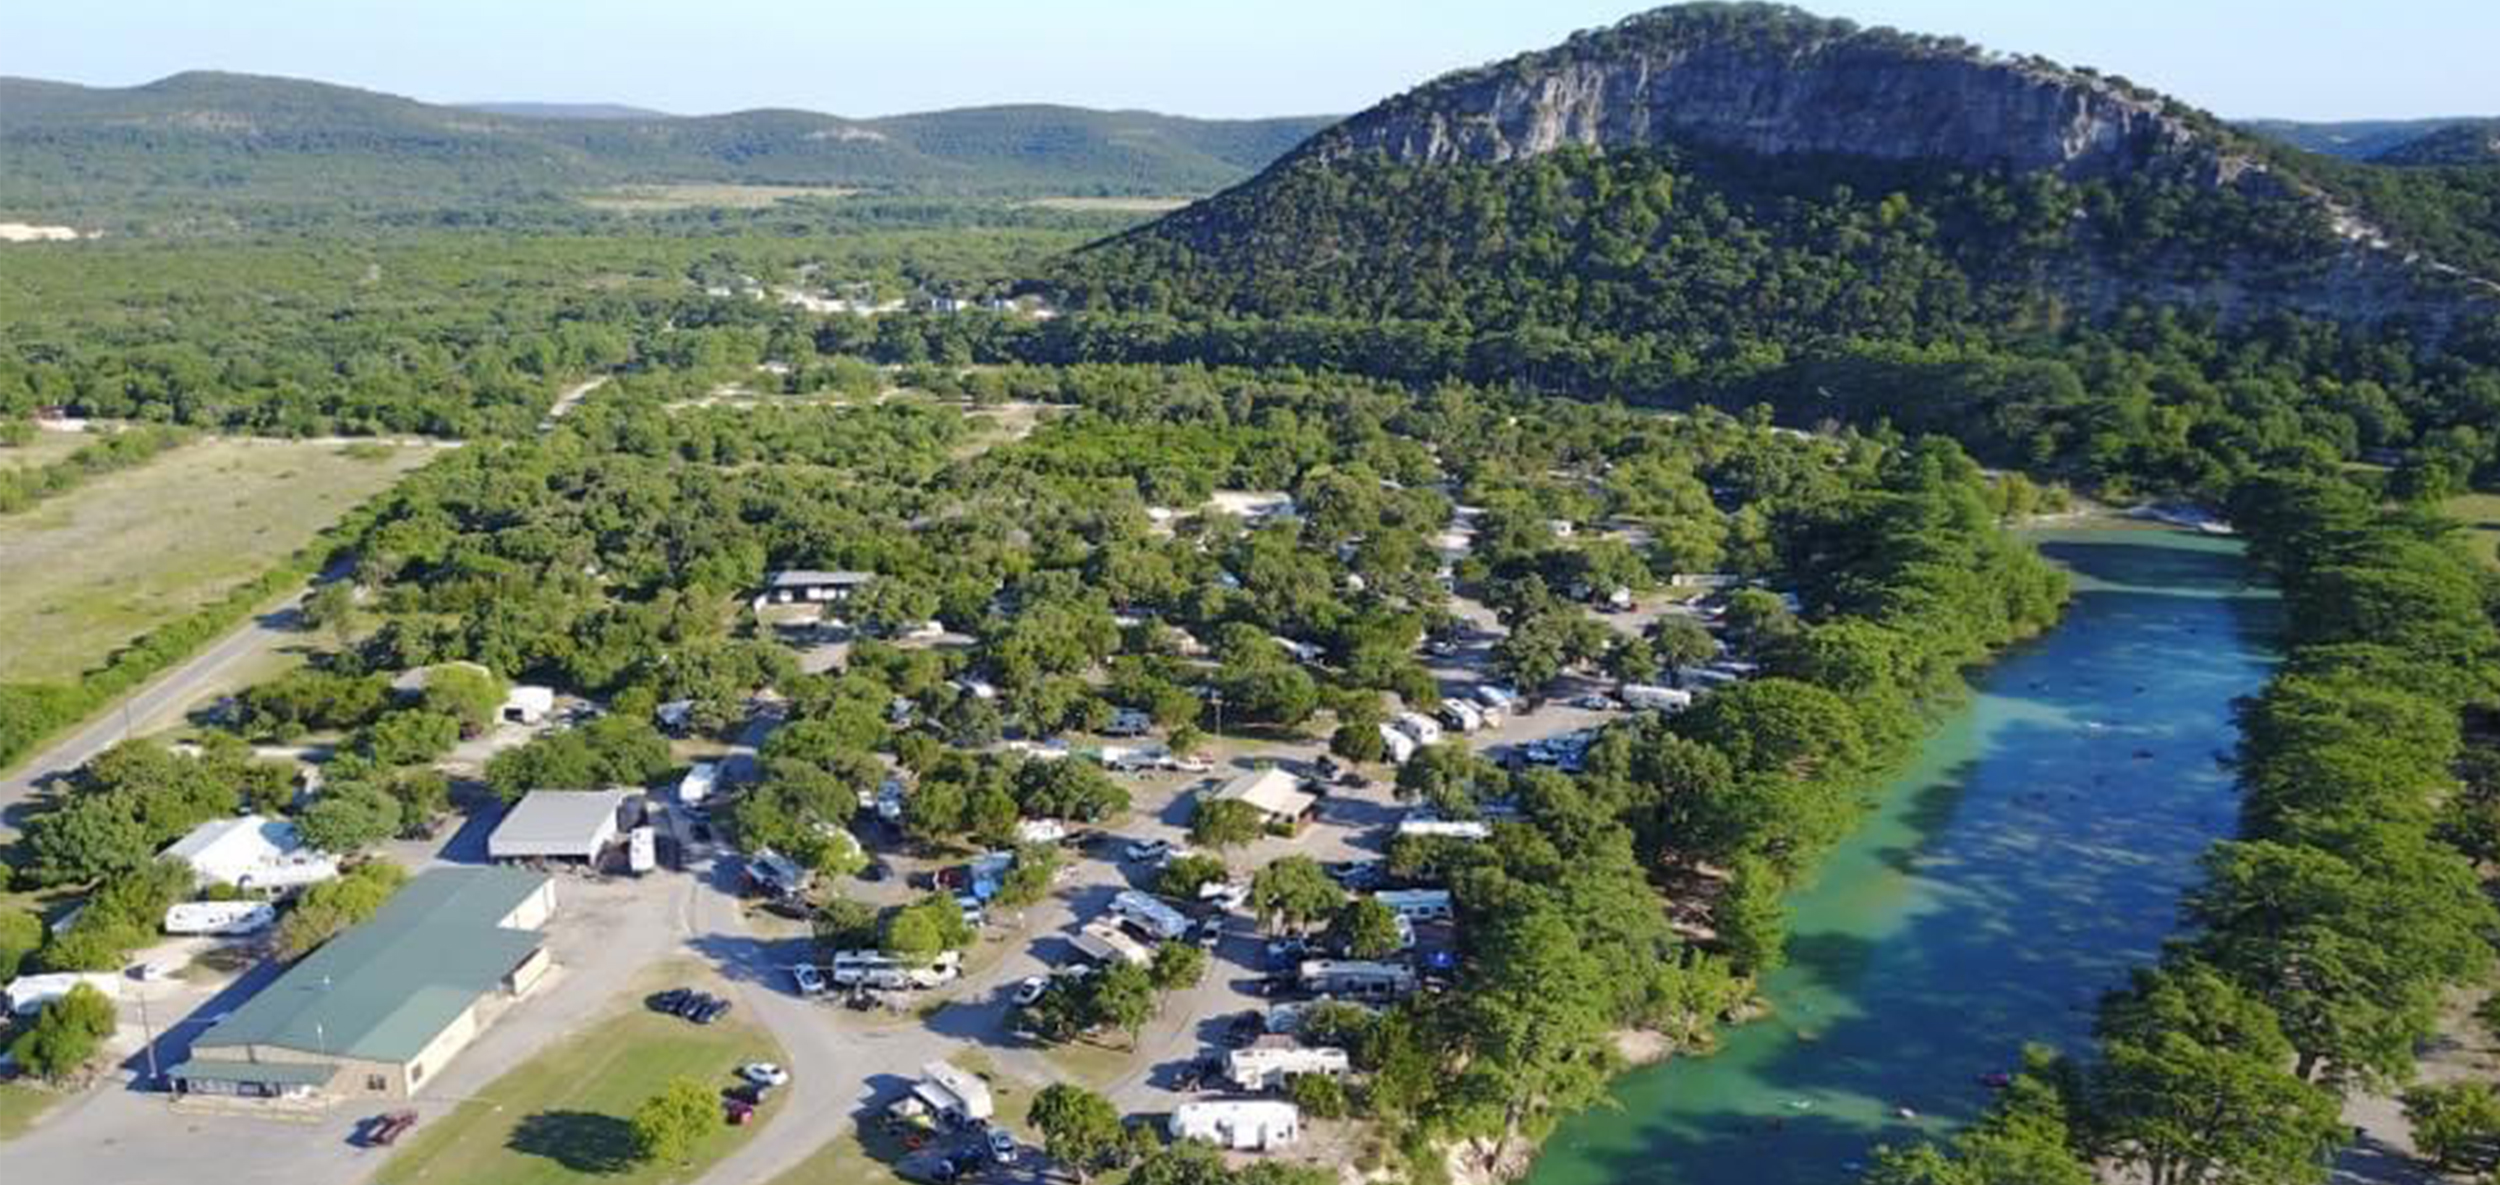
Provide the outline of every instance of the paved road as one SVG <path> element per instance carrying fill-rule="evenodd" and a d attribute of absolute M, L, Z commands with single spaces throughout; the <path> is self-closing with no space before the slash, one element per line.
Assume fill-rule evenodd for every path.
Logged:
<path fill-rule="evenodd" d="M 98 754 L 136 731 L 144 732 L 150 722 L 181 713 L 216 689 L 230 672 L 301 637 L 300 608 L 304 594 L 299 593 L 272 609 L 261 613 L 177 666 L 144 684 L 115 707 L 22 763 L 0 781 L 0 836 L 13 835 L 27 803 L 48 780 L 70 774 Z"/>

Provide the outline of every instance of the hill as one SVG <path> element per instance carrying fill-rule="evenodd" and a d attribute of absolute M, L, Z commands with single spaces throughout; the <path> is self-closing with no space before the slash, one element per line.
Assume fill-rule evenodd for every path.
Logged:
<path fill-rule="evenodd" d="M 2471 121 L 2462 117 L 2394 120 L 2362 120 L 2317 122 L 2269 119 L 2237 120 L 2239 129 L 2309 152 L 2356 161 L 2370 161 L 2389 151 L 2456 124 Z"/>
<path fill-rule="evenodd" d="M 462 109 L 523 118 L 552 119 L 664 119 L 670 117 L 668 113 L 630 105 L 607 103 L 570 103 L 527 101 L 465 103 L 456 105 Z"/>
<path fill-rule="evenodd" d="M 2454 123 L 2388 148 L 2372 158 L 2375 163 L 2407 167 L 2500 164 L 2500 120 L 2476 120 Z"/>
<path fill-rule="evenodd" d="M 2219 391 L 2297 421 L 2321 384 L 2401 393 L 2403 423 L 2337 429 L 2347 450 L 2470 418 L 2449 389 L 2472 358 L 2499 357 L 2500 229 L 2485 191 L 2445 170 L 2374 169 L 2293 152 L 2118 76 L 1760 4 L 1693 4 L 1646 13 L 1548 49 L 1431 81 L 1324 130 L 1247 183 L 1076 255 L 1047 280 L 1061 300 L 1098 318 L 1165 317 L 1153 349 L 1239 356 L 1242 343 L 1421 380 L 1442 374 L 1663 402 L 1773 403 L 1794 419 L 1881 419 L 1957 432 L 1995 458 L 2205 482 L 2217 451 L 2235 464 L 2273 449 Z M 2157 405 L 2171 396 L 2209 405 L 2216 441 L 2182 449 Z M 2181 388 L 2163 396 L 2142 377 L 2168 366 Z M 2443 346 L 2438 381 L 2409 361 Z M 2111 368 L 2123 354 L 2155 358 L 2141 373 Z"/>
<path fill-rule="evenodd" d="M 1049 106 L 992 107 L 860 120 L 800 111 L 763 110 L 704 117 L 674 117 L 601 108 L 590 118 L 578 110 L 444 107 L 377 93 L 299 80 L 189 72 L 132 88 L 102 89 L 23 79 L 0 79 L 0 211 L 88 225 L 124 218 L 208 215 L 277 222 L 312 210 L 384 214 L 559 201 L 586 190 L 624 184 L 697 183 L 849 187 L 902 193 L 969 195 L 1159 195 L 1207 192 L 1246 177 L 1326 121 L 1315 118 L 1227 121 Z"/>

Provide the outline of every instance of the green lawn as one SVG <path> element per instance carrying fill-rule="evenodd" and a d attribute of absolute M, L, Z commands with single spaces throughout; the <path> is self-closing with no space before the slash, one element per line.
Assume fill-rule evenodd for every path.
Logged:
<path fill-rule="evenodd" d="M 780 1060 L 780 1051 L 761 1030 L 734 1019 L 703 1027 L 637 1009 L 608 1020 L 506 1074 L 447 1116 L 431 1119 L 381 1168 L 376 1185 L 436 1182 L 445 1185 L 555 1185 L 596 1180 L 614 1185 L 661 1185 L 693 1179 L 753 1135 L 755 1127 L 733 1128 L 724 1123 L 701 1143 L 687 1166 L 632 1164 L 629 1117 L 638 1104 L 679 1074 L 722 1087 L 734 1084 L 734 1067 L 751 1060 Z M 780 1101 L 768 1102 L 756 1122 L 805 1122 L 805 1118 L 776 1116 Z"/>
<path fill-rule="evenodd" d="M 2500 567 L 2500 533 L 2500 494 L 2475 493 L 2449 499 L 2442 507 L 2446 513 L 2464 523 L 2468 530 L 2468 545 L 2478 558 L 2487 565 Z"/>
<path fill-rule="evenodd" d="M 56 1092 L 18 1083 L 0 1084 L 0 1143 L 11 1139 L 27 1130 L 44 1111 L 65 1097 Z"/>
<path fill-rule="evenodd" d="M 24 445 L 0 445 L 0 469 L 42 466 L 63 459 L 83 445 L 96 442 L 103 437 L 84 433 L 39 431 Z"/>
<path fill-rule="evenodd" d="M 857 1136 L 845 1134 L 830 1140 L 806 1160 L 772 1180 L 768 1185 L 899 1185 L 902 1180 L 881 1160 L 869 1153 Z"/>
<path fill-rule="evenodd" d="M 118 646 L 255 578 L 359 503 L 386 489 L 435 450 L 399 447 L 381 459 L 357 459 L 335 444 L 217 438 L 178 448 L 135 469 L 111 474 L 0 521 L 0 645 L 0 682 L 70 678 L 97 664 Z"/>

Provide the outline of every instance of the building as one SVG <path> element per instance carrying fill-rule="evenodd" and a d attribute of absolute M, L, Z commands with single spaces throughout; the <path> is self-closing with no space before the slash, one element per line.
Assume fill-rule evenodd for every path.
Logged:
<path fill-rule="evenodd" d="M 778 571 L 771 576 L 763 599 L 773 603 L 827 603 L 847 600 L 855 591 L 875 579 L 873 573 L 793 569 Z"/>
<path fill-rule="evenodd" d="M 1409 922 L 1437 921 L 1450 919 L 1453 915 L 1452 894 L 1446 889 L 1411 889 L 1407 890 L 1383 890 L 1375 893 L 1373 898 Z"/>
<path fill-rule="evenodd" d="M 1302 780 L 1282 769 L 1271 767 L 1236 777 L 1211 793 L 1213 801 L 1243 801 L 1258 811 L 1263 822 L 1272 829 L 1289 832 L 1297 829 L 1316 813 L 1320 798 L 1301 789 Z"/>
<path fill-rule="evenodd" d="M 339 871 L 335 859 L 307 848 L 293 823 L 257 815 L 213 819 L 194 828 L 161 852 L 159 856 L 184 862 L 202 882 L 253 890 L 281 890 L 335 878 Z"/>
<path fill-rule="evenodd" d="M 1350 1071 L 1350 1060 L 1346 1050 L 1332 1047 L 1304 1047 L 1290 1037 L 1271 1034 L 1257 1038 L 1250 1046 L 1229 1051 L 1226 1058 L 1227 1077 L 1240 1089 L 1251 1092 L 1264 1092 L 1283 1088 L 1293 1078 L 1314 1074 L 1334 1078 L 1341 1077 Z"/>
<path fill-rule="evenodd" d="M 988 1085 L 977 1077 L 942 1060 L 924 1065 L 921 1079 L 914 1087 L 912 1094 L 943 1119 L 958 1124 L 986 1121 L 994 1116 L 994 1107 Z"/>
<path fill-rule="evenodd" d="M 621 790 L 585 791 L 543 790 L 529 792 L 505 814 L 487 840 L 489 860 L 571 860 L 597 864 L 618 843 L 621 832 L 621 812 L 628 793 Z"/>
<path fill-rule="evenodd" d="M 1300 1139 L 1300 1109 L 1292 1103 L 1276 1100 L 1204 1100 L 1183 1102 L 1173 1111 L 1166 1130 L 1174 1140 L 1194 1140 L 1237 1151 L 1265 1151 L 1290 1145 Z"/>
<path fill-rule="evenodd" d="M 552 688 L 534 685 L 516 685 L 510 689 L 499 713 L 501 719 L 509 724 L 538 725 L 553 711 L 557 695 Z"/>
<path fill-rule="evenodd" d="M 338 935 L 201 1034 L 192 1044 L 189 1059 L 167 1072 L 179 1092 L 267 1098 L 408 1098 L 495 1019 L 542 980 L 553 964 L 541 929 L 556 909 L 553 881 L 539 874 L 488 868 L 433 870 L 410 881 L 370 919 Z"/>
<path fill-rule="evenodd" d="M 1354 960 L 1306 960 L 1299 965 L 1299 978 L 1308 989 L 1319 994 L 1365 997 L 1391 997 L 1407 995 L 1415 990 L 1416 982 L 1412 970 L 1401 964 Z"/>
<path fill-rule="evenodd" d="M 81 984 L 94 988 L 111 1000 L 120 1000 L 125 980 L 123 976 L 112 973 L 58 972 L 22 976 L 12 980 L 0 991 L 0 1004 L 5 1004 L 8 1015 L 31 1016 Z"/>

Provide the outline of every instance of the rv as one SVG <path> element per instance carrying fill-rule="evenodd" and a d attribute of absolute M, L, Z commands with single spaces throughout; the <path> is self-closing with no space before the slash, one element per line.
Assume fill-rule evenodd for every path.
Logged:
<path fill-rule="evenodd" d="M 657 868 L 657 837 L 655 828 L 648 824 L 634 829 L 629 833 L 627 847 L 629 871 L 636 875 L 646 874 Z"/>
<path fill-rule="evenodd" d="M 1378 728 L 1384 744 L 1387 758 L 1394 764 L 1402 765 L 1412 757 L 1417 748 L 1415 740 L 1405 733 L 1387 724 L 1380 724 Z"/>
<path fill-rule="evenodd" d="M 1448 890 L 1434 889 L 1416 889 L 1412 890 L 1383 890 L 1375 893 L 1373 898 L 1400 916 L 1414 922 L 1447 920 L 1453 916 L 1452 895 Z"/>
<path fill-rule="evenodd" d="M 1271 1045 L 1275 1038 L 1267 1038 L 1247 1048 L 1231 1050 L 1226 1059 L 1227 1076 L 1241 1091 L 1260 1092 L 1281 1089 L 1293 1078 L 1311 1075 L 1340 1079 L 1350 1070 L 1350 1062 L 1346 1050 L 1330 1047 L 1304 1048 L 1287 1039 Z"/>
<path fill-rule="evenodd" d="M 1084 924 L 1071 942 L 1079 953 L 1095 963 L 1106 965 L 1123 962 L 1142 967 L 1151 962 L 1152 953 L 1114 923 L 1101 919 L 1095 919 Z"/>
<path fill-rule="evenodd" d="M 1430 745 L 1439 743 L 1442 738 L 1442 730 L 1438 723 L 1423 714 L 1411 711 L 1398 713 L 1393 722 L 1396 728 L 1410 737 L 1419 745 Z"/>
<path fill-rule="evenodd" d="M 831 981 L 838 986 L 894 990 L 938 987 L 954 981 L 961 973 L 960 952 L 944 951 L 933 964 L 923 967 L 912 966 L 878 951 L 841 951 L 831 957 Z"/>
<path fill-rule="evenodd" d="M 1362 998 L 1388 998 L 1406 995 L 1414 991 L 1416 984 L 1414 973 L 1404 965 L 1383 962 L 1352 960 L 1307 960 L 1299 965 L 1298 974 L 1304 986 L 1313 992 L 1328 995 Z"/>
<path fill-rule="evenodd" d="M 227 901 L 223 902 L 191 902 L 179 903 L 169 908 L 163 920 L 163 928 L 168 934 L 183 935 L 239 936 L 257 933 L 266 929 L 277 920 L 272 906 L 262 902 Z"/>
<path fill-rule="evenodd" d="M 1476 841 L 1490 839 L 1490 825 L 1478 820 L 1448 820 L 1419 815 L 1400 820 L 1395 833 L 1400 836 L 1442 837 Z"/>
<path fill-rule="evenodd" d="M 1627 683 L 1618 687 L 1617 696 L 1629 708 L 1668 711 L 1680 711 L 1691 706 L 1694 697 L 1690 691 L 1654 685 Z"/>
<path fill-rule="evenodd" d="M 1110 907 L 1112 913 L 1149 936 L 1161 941 L 1184 939 L 1191 929 L 1190 919 L 1172 906 L 1148 894 L 1135 890 L 1125 890 L 1115 896 Z"/>
<path fill-rule="evenodd" d="M 1464 700 L 1453 698 L 1444 700 L 1441 709 L 1442 719 L 1451 727 L 1462 733 L 1477 732 L 1486 726 L 1483 713 L 1476 705 Z"/>

